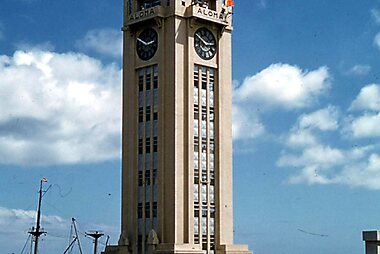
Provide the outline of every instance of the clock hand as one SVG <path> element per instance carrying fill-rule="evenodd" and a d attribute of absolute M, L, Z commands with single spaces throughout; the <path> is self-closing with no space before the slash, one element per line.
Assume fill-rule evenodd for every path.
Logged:
<path fill-rule="evenodd" d="M 149 45 L 147 43 L 139 38 L 137 38 L 137 40 L 145 45 Z"/>
<path fill-rule="evenodd" d="M 155 42 L 155 40 L 153 40 L 149 42 L 145 45 L 149 45 Z"/>
<path fill-rule="evenodd" d="M 196 33 L 196 35 L 206 46 L 208 44 L 200 35 Z"/>

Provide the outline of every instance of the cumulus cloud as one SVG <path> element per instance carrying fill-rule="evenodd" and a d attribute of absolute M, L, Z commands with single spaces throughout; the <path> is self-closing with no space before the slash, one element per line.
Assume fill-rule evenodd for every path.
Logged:
<path fill-rule="evenodd" d="M 0 237 L 0 244 L 2 247 L 2 252 L 7 253 L 14 253 L 19 252 L 29 236 L 27 232 L 35 225 L 36 216 L 36 212 L 34 211 L 18 209 L 12 209 L 4 207 L 0 207 L 0 235 L 7 235 L 7 237 Z M 56 247 L 54 245 L 62 246 L 62 252 L 67 243 L 67 233 L 70 226 L 70 221 L 66 220 L 59 216 L 53 215 L 43 215 L 41 219 L 41 225 L 44 230 L 47 231 L 53 235 L 60 236 L 66 239 L 60 239 L 59 243 L 56 238 L 46 242 L 44 241 L 40 248 L 53 251 Z M 10 243 L 9 239 L 14 239 Z"/>
<path fill-rule="evenodd" d="M 344 120 L 336 106 L 331 106 L 306 114 L 302 114 L 287 135 L 285 141 L 286 147 L 282 152 L 277 161 L 277 166 L 284 168 L 295 170 L 288 179 L 288 183 L 293 184 L 342 184 L 357 187 L 362 187 L 370 189 L 380 189 L 380 156 L 373 152 L 379 147 L 376 143 L 367 144 L 361 141 L 361 145 L 351 144 L 352 139 L 345 140 L 349 142 L 340 146 L 339 138 L 340 128 L 345 128 L 344 124 L 340 124 L 340 120 Z M 352 134 L 355 138 L 364 137 L 372 137 L 380 134 L 375 127 L 380 125 L 380 117 L 372 113 L 354 119 L 351 123 Z M 331 139 L 331 133 L 335 133 L 333 139 Z"/>
<path fill-rule="evenodd" d="M 347 121 L 345 132 L 350 136 L 354 138 L 369 138 L 380 137 L 380 131 L 378 127 L 380 123 L 380 85 L 376 84 L 371 84 L 366 86 L 361 89 L 358 95 L 352 103 L 350 107 L 350 111 L 362 111 L 360 115 L 356 116 L 350 116 Z"/>
<path fill-rule="evenodd" d="M 371 84 L 366 86 L 361 89 L 359 94 L 356 98 L 351 105 L 350 109 L 353 110 L 367 110 L 380 111 L 380 85 L 376 84 Z"/>
<path fill-rule="evenodd" d="M 334 130 L 338 129 L 338 113 L 339 115 L 337 108 L 333 106 L 328 106 L 327 108 L 321 109 L 309 114 L 302 114 L 299 120 L 299 127 L 303 129 L 306 128 L 315 128 L 319 129 L 323 131 Z"/>
<path fill-rule="evenodd" d="M 352 121 L 349 128 L 353 137 L 356 138 L 363 138 L 380 137 L 380 114 L 366 114 L 364 115 L 356 118 L 352 120 Z"/>
<path fill-rule="evenodd" d="M 359 65 L 355 65 L 348 70 L 347 73 L 348 74 L 356 75 L 360 76 L 367 75 L 371 70 L 371 66 L 367 65 L 361 65 L 357 64 Z"/>
<path fill-rule="evenodd" d="M 235 83 L 233 93 L 233 104 L 234 108 L 233 115 L 233 129 L 234 139 L 249 138 L 255 138 L 265 133 L 265 125 L 261 120 L 262 112 L 276 108 L 277 109 L 293 110 L 311 106 L 319 99 L 317 98 L 329 89 L 329 73 L 325 66 L 313 71 L 304 71 L 298 67 L 285 64 L 273 64 L 253 76 L 247 77 L 241 85 Z"/>
<path fill-rule="evenodd" d="M 342 164 L 344 161 L 344 153 L 340 149 L 332 148 L 328 146 L 317 145 L 304 149 L 301 156 L 295 155 L 297 156 L 285 154 L 281 156 L 278 162 L 278 166 L 292 166 L 296 167 L 312 165 L 320 169 L 330 168 L 331 166 Z"/>
<path fill-rule="evenodd" d="M 303 114 L 299 116 L 296 124 L 292 127 L 287 136 L 286 142 L 287 146 L 294 147 L 302 147 L 314 145 L 319 145 L 319 139 L 317 136 L 316 131 L 334 131 L 338 129 L 339 125 L 338 120 L 339 116 L 339 112 L 337 108 L 331 105 L 327 107 L 307 114 Z"/>
<path fill-rule="evenodd" d="M 307 107 L 313 104 L 321 94 L 323 94 L 329 87 L 329 74 L 326 67 L 320 67 L 319 69 L 312 71 L 304 71 L 298 67 L 285 64 L 274 64 L 255 75 L 247 78 L 244 81 L 234 92 L 234 100 L 243 103 L 249 102 L 259 104 L 264 107 L 279 107 L 287 109 L 295 109 Z"/>
<path fill-rule="evenodd" d="M 338 183 L 347 184 L 357 187 L 361 187 L 380 190 L 380 155 L 373 152 L 366 161 L 352 165 L 347 165 L 341 173 L 337 175 L 333 181 Z"/>
<path fill-rule="evenodd" d="M 373 156 L 370 152 L 376 147 L 370 146 L 355 147 L 347 150 L 331 147 L 327 145 L 317 144 L 316 145 L 307 147 L 300 153 L 283 153 L 277 162 L 278 167 L 294 167 L 300 170 L 289 177 L 289 183 L 294 184 L 304 183 L 311 184 L 344 184 L 352 186 L 360 186 L 372 189 L 375 187 L 368 182 L 371 182 L 373 177 L 376 177 L 380 181 L 380 167 L 378 175 L 371 175 L 369 168 L 374 168 L 377 170 L 374 166 L 368 167 L 366 163 L 362 162 L 367 160 L 371 161 Z M 380 182 L 378 182 L 376 188 L 380 189 Z"/>
<path fill-rule="evenodd" d="M 0 82 L 2 89 L 0 96 L 0 163 L 5 164 L 26 165 L 39 165 L 77 163 L 89 163 L 119 158 L 120 118 L 120 98 L 121 70 L 114 65 L 103 65 L 97 60 L 82 54 L 72 53 L 60 54 L 47 51 L 21 51 L 16 51 L 13 56 L 0 56 Z"/>
<path fill-rule="evenodd" d="M 95 29 L 87 32 L 85 36 L 80 40 L 76 42 L 76 45 L 79 49 L 87 51 L 94 51 L 101 54 L 112 57 L 116 58 L 120 58 L 122 53 L 122 36 L 121 32 L 115 29 Z"/>
<path fill-rule="evenodd" d="M 311 130 L 307 129 L 304 129 L 294 128 L 288 135 L 286 142 L 288 146 L 295 147 L 309 146 L 311 145 L 318 144 L 318 139 Z"/>

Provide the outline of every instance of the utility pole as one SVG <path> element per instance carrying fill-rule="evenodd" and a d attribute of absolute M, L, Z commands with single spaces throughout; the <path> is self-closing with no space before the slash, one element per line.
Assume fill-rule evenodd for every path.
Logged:
<path fill-rule="evenodd" d="M 87 233 L 85 234 L 93 238 L 94 240 L 94 254 L 97 254 L 97 249 L 98 239 L 104 235 L 104 234 L 97 231 L 93 232 L 95 233 Z"/>
<path fill-rule="evenodd" d="M 41 213 L 41 207 L 43 188 L 43 183 L 48 181 L 47 180 L 46 178 L 42 178 L 40 182 L 39 197 L 37 213 L 37 217 L 36 228 L 32 227 L 32 230 L 29 232 L 28 233 L 34 236 L 35 243 L 34 246 L 34 254 L 38 254 L 38 239 L 41 235 L 47 233 L 43 231 L 42 232 L 40 227 Z"/>

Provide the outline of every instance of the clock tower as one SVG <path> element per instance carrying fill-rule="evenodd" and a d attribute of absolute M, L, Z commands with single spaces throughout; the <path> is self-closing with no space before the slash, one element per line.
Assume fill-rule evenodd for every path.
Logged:
<path fill-rule="evenodd" d="M 232 0 L 124 0 L 123 92 L 122 153 L 122 190 L 121 235 L 117 246 L 107 246 L 105 254 L 181 253 L 232 253 L 247 254 L 251 253 L 246 245 L 234 245 L 233 239 L 232 166 L 232 93 L 231 60 Z"/>

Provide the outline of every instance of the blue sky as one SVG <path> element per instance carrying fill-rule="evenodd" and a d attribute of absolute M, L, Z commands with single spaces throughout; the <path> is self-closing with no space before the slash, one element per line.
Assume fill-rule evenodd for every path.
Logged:
<path fill-rule="evenodd" d="M 256 254 L 286 253 L 299 254 L 365 253 L 360 231 L 367 229 L 380 229 L 380 189 L 380 117 L 380 1 L 305 0 L 301 1 L 252 0 L 248 1 L 235 1 L 233 46 L 234 112 L 234 190 L 235 242 L 247 243 Z M 44 197 L 43 210 L 43 226 L 48 232 L 41 245 L 41 253 L 63 252 L 68 243 L 71 217 L 76 217 L 80 231 L 99 229 L 110 235 L 112 244 L 116 242 L 119 234 L 120 200 L 120 125 L 121 38 L 122 1 L 88 0 L 77 1 L 71 0 L 0 0 L 0 245 L 5 253 L 19 253 L 27 238 L 27 231 L 34 223 L 38 184 L 41 177 L 47 177 L 52 187 Z M 82 236 L 85 251 L 91 251 L 92 241 Z"/>

